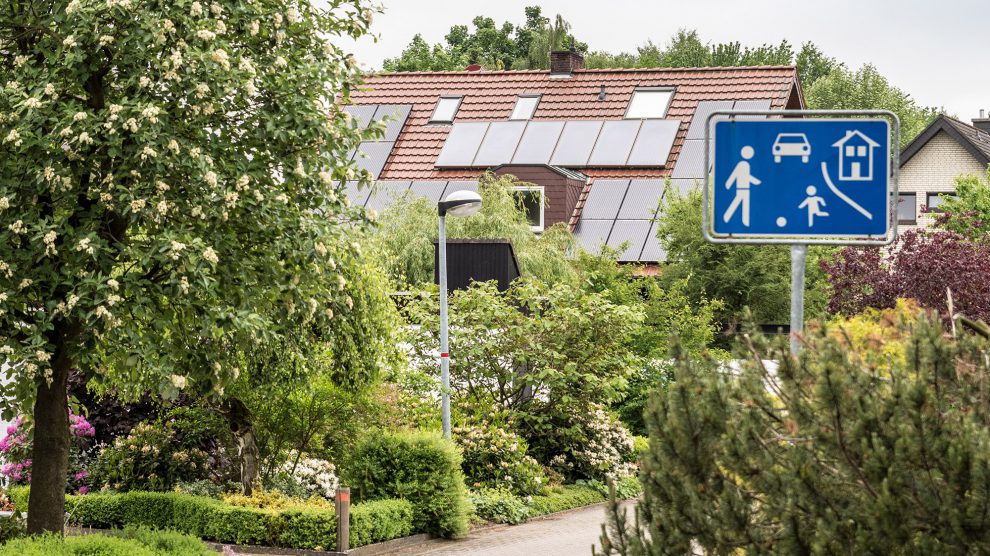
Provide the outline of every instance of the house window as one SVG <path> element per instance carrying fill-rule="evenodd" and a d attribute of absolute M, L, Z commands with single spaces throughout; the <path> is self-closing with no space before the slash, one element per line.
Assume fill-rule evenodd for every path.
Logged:
<path fill-rule="evenodd" d="M 917 214 L 916 193 L 902 193 L 898 195 L 897 212 L 897 220 L 899 224 L 915 224 L 917 219 Z"/>
<path fill-rule="evenodd" d="M 520 205 L 525 212 L 531 228 L 535 232 L 540 232 L 544 230 L 544 209 L 545 203 L 543 187 L 535 186 L 515 187 L 515 192 Z"/>
<path fill-rule="evenodd" d="M 857 146 L 857 156 L 861 157 L 865 157 L 867 155 L 866 146 Z"/>
<path fill-rule="evenodd" d="M 951 198 L 956 198 L 955 193 L 949 192 L 945 193 L 927 193 L 927 212 L 934 213 L 940 213 L 944 211 L 940 208 L 944 201 Z"/>
<path fill-rule="evenodd" d="M 456 96 L 449 97 L 440 97 L 430 120 L 430 123 L 452 123 L 464 97 Z"/>
<path fill-rule="evenodd" d="M 625 116 L 626 119 L 664 118 L 668 107 L 674 93 L 672 90 L 652 89 L 636 89 L 634 92 Z"/>
<path fill-rule="evenodd" d="M 851 145 L 847 145 L 846 148 L 846 156 L 854 156 L 855 148 L 855 147 Z"/>
<path fill-rule="evenodd" d="M 535 111 L 540 100 L 540 95 L 519 95 L 517 99 L 515 106 L 509 120 L 527 120 L 531 119 Z"/>

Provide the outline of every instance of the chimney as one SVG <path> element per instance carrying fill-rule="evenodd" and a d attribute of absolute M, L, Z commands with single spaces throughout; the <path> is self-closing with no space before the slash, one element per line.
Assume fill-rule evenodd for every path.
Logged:
<path fill-rule="evenodd" d="M 986 118 L 986 113 L 984 109 L 980 110 L 979 118 L 974 118 L 972 121 L 972 125 L 985 133 L 990 134 L 990 118 Z"/>
<path fill-rule="evenodd" d="M 550 52 L 550 76 L 570 77 L 575 70 L 581 70 L 585 68 L 584 59 L 582 55 L 573 46 L 568 50 Z"/>

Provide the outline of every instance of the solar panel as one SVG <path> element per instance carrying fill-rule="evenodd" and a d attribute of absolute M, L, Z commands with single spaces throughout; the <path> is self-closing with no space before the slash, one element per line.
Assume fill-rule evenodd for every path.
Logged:
<path fill-rule="evenodd" d="M 608 121 L 604 123 L 594 147 L 588 165 L 593 166 L 621 166 L 625 164 L 639 132 L 643 120 L 622 120 L 618 121 Z"/>
<path fill-rule="evenodd" d="M 411 110 L 411 105 L 380 105 L 374 116 L 375 121 L 379 121 L 386 118 L 390 119 L 386 123 L 386 129 L 382 141 L 396 141 L 399 134 Z"/>
<path fill-rule="evenodd" d="M 647 235 L 651 226 L 651 220 L 616 220 L 607 243 L 608 247 L 615 249 L 619 249 L 626 243 L 626 247 L 620 254 L 618 260 L 622 262 L 637 261 L 645 243 Z"/>
<path fill-rule="evenodd" d="M 531 121 L 527 125 L 512 161 L 515 164 L 548 164 L 564 127 L 564 121 Z"/>
<path fill-rule="evenodd" d="M 666 258 L 666 254 L 661 245 L 657 235 L 657 224 L 655 221 L 650 228 L 641 254 L 638 259 L 642 262 L 663 262 Z"/>
<path fill-rule="evenodd" d="M 437 160 L 435 165 L 439 167 L 470 167 L 489 126 L 489 122 L 464 122 L 453 124 Z"/>
<path fill-rule="evenodd" d="M 643 123 L 626 164 L 630 166 L 666 166 L 669 154 L 680 125 L 680 120 L 647 120 Z"/>
<path fill-rule="evenodd" d="M 574 233 L 575 238 L 580 246 L 586 251 L 593 254 L 600 253 L 601 247 L 606 241 L 613 225 L 614 220 L 593 220 L 582 218 L 577 223 Z"/>
<path fill-rule="evenodd" d="M 473 162 L 472 166 L 490 167 L 510 162 L 526 127 L 526 121 L 511 121 L 507 122 L 495 122 L 490 125 L 482 143 Z"/>
<path fill-rule="evenodd" d="M 413 181 L 410 188 L 413 195 L 420 197 L 424 197 L 435 203 L 439 201 L 447 184 L 447 181 Z"/>
<path fill-rule="evenodd" d="M 703 101 L 699 103 L 692 118 L 692 122 L 688 132 L 687 139 L 704 139 L 705 135 L 705 123 L 708 118 L 713 112 L 721 110 L 731 110 L 734 104 L 734 100 L 722 100 L 718 101 Z M 724 120 L 728 118 L 720 117 L 712 120 L 713 126 L 716 121 Z"/>
<path fill-rule="evenodd" d="M 358 181 L 348 181 L 345 185 L 343 192 L 346 197 L 351 200 L 352 205 L 364 206 L 369 196 L 370 191 L 370 187 L 365 187 L 358 190 Z"/>
<path fill-rule="evenodd" d="M 375 104 L 369 105 L 348 105 L 343 108 L 345 112 L 348 112 L 357 123 L 359 129 L 364 129 L 372 119 L 379 105 Z"/>
<path fill-rule="evenodd" d="M 763 99 L 761 100 L 736 100 L 734 108 L 736 110 L 769 110 L 771 106 L 771 99 Z M 761 115 L 759 116 L 739 116 L 735 119 L 742 120 L 749 120 L 766 119 L 767 116 Z"/>
<path fill-rule="evenodd" d="M 582 218 L 597 219 L 615 219 L 629 184 L 629 180 L 594 180 L 581 213 Z"/>
<path fill-rule="evenodd" d="M 551 160 L 551 165 L 568 166 L 585 166 L 602 127 L 603 121 L 568 121 L 565 125 Z"/>
<path fill-rule="evenodd" d="M 396 202 L 409 189 L 410 181 L 379 181 L 376 184 L 365 206 L 369 209 L 374 209 L 380 213 Z"/>
<path fill-rule="evenodd" d="M 478 181 L 449 181 L 443 194 L 443 198 L 455 191 L 467 190 L 468 191 L 478 191 Z"/>
<path fill-rule="evenodd" d="M 660 179 L 633 179 L 630 184 L 618 214 L 618 219 L 637 219 L 652 220 L 663 195 L 666 180 Z"/>
<path fill-rule="evenodd" d="M 672 173 L 672 178 L 691 178 L 704 179 L 706 173 L 704 167 L 705 163 L 704 158 L 705 144 L 705 140 L 686 140 L 683 145 L 677 159 L 675 167 Z"/>
<path fill-rule="evenodd" d="M 359 147 L 358 151 L 355 155 L 354 161 L 359 169 L 367 170 L 372 173 L 372 178 L 376 179 L 380 176 L 381 172 L 394 145 L 394 142 L 362 142 Z"/>

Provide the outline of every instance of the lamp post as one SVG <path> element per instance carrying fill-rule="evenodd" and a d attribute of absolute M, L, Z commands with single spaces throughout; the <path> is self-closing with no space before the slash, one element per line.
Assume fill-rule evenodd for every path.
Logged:
<path fill-rule="evenodd" d="M 453 192 L 443 200 L 438 203 L 439 227 L 438 252 L 440 292 L 440 321 L 442 400 L 442 420 L 443 436 L 449 439 L 451 435 L 449 358 L 448 345 L 448 321 L 446 243 L 445 218 L 447 214 L 454 216 L 468 216 L 475 213 L 481 208 L 482 198 L 477 192 L 462 190 Z"/>

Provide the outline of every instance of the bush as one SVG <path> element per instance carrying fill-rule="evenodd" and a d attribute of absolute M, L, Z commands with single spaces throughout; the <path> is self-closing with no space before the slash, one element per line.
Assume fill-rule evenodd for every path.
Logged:
<path fill-rule="evenodd" d="M 7 426 L 5 435 L 0 441 L 0 452 L 6 462 L 0 468 L 0 474 L 7 479 L 9 485 L 28 485 L 31 479 L 33 426 L 31 421 L 19 415 L 14 422 Z M 69 413 L 70 453 L 68 471 L 67 492 L 76 492 L 83 494 L 89 491 L 90 475 L 91 441 L 95 433 L 94 427 L 82 416 L 74 413 L 70 406 Z"/>
<path fill-rule="evenodd" d="M 334 499 L 339 482 L 334 464 L 328 461 L 300 454 L 295 450 L 289 450 L 288 459 L 276 471 L 276 475 L 269 481 L 270 489 L 277 490 L 291 496 L 302 497 L 319 496 L 328 500 Z"/>
<path fill-rule="evenodd" d="M 237 493 L 230 493 L 222 496 L 223 502 L 229 505 L 254 508 L 279 510 L 289 508 L 334 509 L 334 504 L 321 496 L 313 496 L 307 499 L 292 497 L 275 490 L 269 491 L 261 489 L 255 489 L 250 497 Z"/>
<path fill-rule="evenodd" d="M 527 443 L 517 434 L 487 423 L 481 425 L 455 429 L 453 437 L 462 450 L 463 456 L 462 468 L 468 483 L 475 489 L 484 488 L 493 489 L 506 488 L 517 495 L 531 495 L 540 493 L 547 486 L 547 479 L 542 469 L 535 459 L 527 455 Z"/>
<path fill-rule="evenodd" d="M 470 494 L 470 500 L 474 507 L 475 515 L 484 520 L 497 523 L 516 524 L 527 521 L 530 516 L 529 509 L 522 499 L 509 490 L 503 489 L 484 488 Z"/>
<path fill-rule="evenodd" d="M 334 509 L 309 505 L 286 506 L 281 509 L 267 509 L 231 505 L 215 499 L 183 494 L 133 491 L 124 493 L 102 493 L 67 497 L 66 508 L 72 523 L 80 526 L 102 528 L 121 528 L 129 526 L 140 526 L 172 529 L 214 542 L 274 546 L 304 549 L 333 548 L 336 541 L 336 515 Z M 407 500 L 379 500 L 356 504 L 351 507 L 350 532 L 350 546 L 355 547 L 408 535 L 413 532 L 413 505 Z M 17 494 L 27 500 L 27 488 Z M 316 499 L 321 504 L 327 504 L 326 500 Z"/>
<path fill-rule="evenodd" d="M 533 496 L 529 505 L 531 517 L 540 516 L 598 503 L 602 502 L 606 499 L 603 494 L 594 488 L 584 485 L 564 485 L 566 486 L 555 487 L 551 493 L 545 495 Z"/>
<path fill-rule="evenodd" d="M 170 531 L 151 530 L 144 528 L 128 528 L 108 535 L 86 535 L 64 538 L 60 536 L 50 535 L 13 540 L 0 547 L 0 556 L 187 556 L 208 556 L 215 553 L 197 538 Z"/>
<path fill-rule="evenodd" d="M 367 437 L 358 444 L 346 469 L 346 484 L 350 484 L 356 499 L 369 500 L 384 498 L 397 498 L 409 500 L 414 507 L 414 530 L 445 537 L 456 537 L 467 533 L 469 512 L 460 454 L 454 444 L 435 433 L 383 433 Z"/>
<path fill-rule="evenodd" d="M 990 329 L 960 321 L 954 335 L 944 330 L 936 314 L 907 317 L 899 308 L 880 312 L 881 325 L 865 336 L 846 332 L 844 320 L 826 325 L 808 323 L 799 359 L 789 355 L 785 339 L 769 342 L 753 331 L 744 337 L 738 371 L 726 374 L 717 361 L 677 356 L 672 385 L 655 395 L 646 416 L 652 448 L 643 461 L 644 496 L 637 509 L 637 523 L 630 529 L 614 511 L 604 548 L 629 554 L 743 553 L 870 554 L 990 554 L 990 491 L 987 487 L 990 470 L 990 392 L 986 385 L 990 370 Z M 763 358 L 781 362 L 774 372 L 766 368 Z M 900 346 L 900 353 L 881 356 L 892 343 Z"/>
<path fill-rule="evenodd" d="M 599 406 L 595 406 L 589 413 L 573 415 L 572 419 L 580 435 L 561 453 L 550 460 L 550 464 L 560 473 L 571 478 L 601 480 L 612 479 L 632 474 L 635 470 L 635 449 L 633 438 L 618 418 Z"/>

